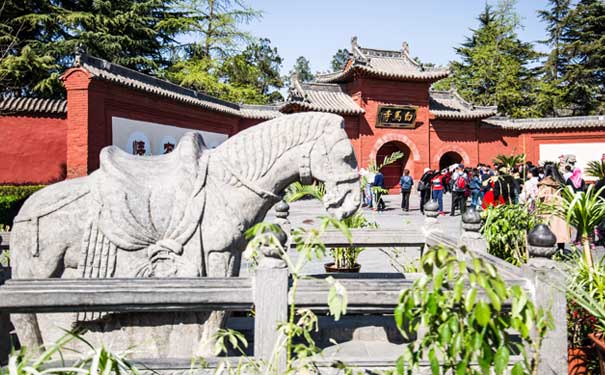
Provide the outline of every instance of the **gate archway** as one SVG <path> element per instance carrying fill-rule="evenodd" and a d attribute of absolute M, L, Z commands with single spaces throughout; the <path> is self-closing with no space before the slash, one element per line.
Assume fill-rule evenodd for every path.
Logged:
<path fill-rule="evenodd" d="M 444 153 L 441 157 L 439 161 L 439 169 L 442 170 L 454 164 L 458 164 L 463 162 L 463 157 L 458 153 L 454 151 L 451 151 Z"/>
<path fill-rule="evenodd" d="M 386 143 L 379 148 L 376 154 L 376 162 L 378 167 L 383 163 L 384 159 L 393 153 L 398 151 L 402 152 L 404 156 L 395 162 L 384 167 L 381 171 L 385 178 L 385 188 L 389 190 L 391 193 L 396 192 L 399 184 L 399 180 L 403 173 L 404 168 L 411 169 L 407 165 L 410 161 L 411 151 L 409 147 L 403 143 L 395 141 L 391 141 Z"/>

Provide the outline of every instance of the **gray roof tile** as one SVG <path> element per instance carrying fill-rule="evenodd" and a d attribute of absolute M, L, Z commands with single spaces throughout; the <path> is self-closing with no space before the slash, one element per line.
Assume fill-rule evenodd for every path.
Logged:
<path fill-rule="evenodd" d="M 89 72 L 94 78 L 106 80 L 115 83 L 131 88 L 147 92 L 203 108 L 237 116 L 240 116 L 239 105 L 210 96 L 172 83 L 98 58 L 83 54 L 76 57 L 76 66 L 80 66 Z"/>
<path fill-rule="evenodd" d="M 451 119 L 455 120 L 476 119 L 491 117 L 497 114 L 497 106 L 476 106 L 466 101 L 454 90 L 446 91 L 433 91 L 432 89 L 429 93 L 430 97 L 429 102 L 429 111 L 439 119 Z"/>
<path fill-rule="evenodd" d="M 565 117 L 543 118 L 535 118 L 513 119 L 502 117 L 493 117 L 483 120 L 483 125 L 506 129 L 515 130 L 537 130 L 560 129 L 593 128 L 605 128 L 605 115 L 600 115 L 598 116 L 583 116 Z"/>
<path fill-rule="evenodd" d="M 254 119 L 271 119 L 284 115 L 279 111 L 284 104 L 276 105 L 257 105 L 242 104 L 240 107 L 240 114 L 243 118 Z"/>
<path fill-rule="evenodd" d="M 304 110 L 315 111 L 328 112 L 346 115 L 356 115 L 363 114 L 364 110 L 355 103 L 351 96 L 344 91 L 341 86 L 337 84 L 315 83 L 303 83 L 299 82 L 295 75 L 293 76 L 291 82 L 288 101 L 283 108 L 284 112 L 297 107 Z"/>
<path fill-rule="evenodd" d="M 61 100 L 47 99 L 23 97 L 8 97 L 6 98 L 0 99 L 0 113 L 5 114 L 17 114 L 21 113 L 36 114 L 41 114 L 53 116 L 63 117 L 67 114 L 66 100 Z"/>

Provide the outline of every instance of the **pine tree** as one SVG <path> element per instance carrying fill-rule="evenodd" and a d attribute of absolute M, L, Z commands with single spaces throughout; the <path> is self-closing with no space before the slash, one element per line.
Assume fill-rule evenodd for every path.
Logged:
<path fill-rule="evenodd" d="M 277 48 L 271 47 L 271 43 L 269 39 L 259 39 L 261 40 L 250 43 L 243 52 L 227 59 L 224 63 L 220 70 L 220 74 L 224 81 L 236 87 L 252 87 L 258 94 L 258 98 L 247 103 L 253 103 L 264 104 L 283 100 L 283 96 L 277 90 L 283 87 L 284 83 L 280 74 L 280 70 L 282 63 L 282 59 L 278 53 Z"/>
<path fill-rule="evenodd" d="M 494 9 L 487 3 L 478 18 L 479 26 L 456 51 L 462 61 L 454 61 L 451 65 L 453 73 L 452 79 L 461 95 L 469 101 L 479 105 L 497 105 L 500 113 L 516 117 L 538 116 L 535 106 L 537 82 L 535 69 L 530 68 L 530 63 L 536 60 L 538 56 L 531 43 L 521 42 L 516 33 L 516 29 L 520 26 L 518 17 L 514 11 L 514 1 L 504 1 L 499 3 L 498 8 Z"/>
<path fill-rule="evenodd" d="M 540 69 L 541 79 L 538 87 L 536 101 L 536 109 L 541 115 L 554 117 L 565 113 L 565 104 L 563 100 L 564 96 L 565 88 L 560 78 L 560 74 L 562 70 L 561 56 L 562 52 L 562 43 L 561 38 L 566 25 L 570 9 L 570 0 L 549 0 L 551 5 L 549 9 L 538 11 L 538 15 L 546 24 L 546 30 L 548 33 L 548 38 L 541 42 L 551 48 L 551 51 L 547 54 L 546 59 Z"/>
<path fill-rule="evenodd" d="M 290 70 L 290 75 L 296 73 L 299 81 L 303 82 L 307 82 L 313 80 L 314 76 L 311 72 L 309 60 L 308 60 L 303 56 L 299 56 L 296 60 L 294 65 L 291 71 Z"/>
<path fill-rule="evenodd" d="M 59 74 L 72 64 L 75 47 L 81 46 L 91 54 L 149 74 L 169 64 L 165 56 L 166 49 L 175 44 L 174 37 L 184 29 L 184 14 L 173 9 L 171 0 L 36 0 L 7 0 L 0 16 L 0 23 L 14 41 L 5 57 L 0 62 L 0 76 L 4 77 L 6 83 L 1 91 L 5 94 L 22 95 L 63 96 L 63 90 L 58 80 Z"/>
<path fill-rule="evenodd" d="M 605 113 L 605 3 L 601 0 L 580 0 L 574 9 L 570 12 L 564 29 L 561 36 L 562 50 L 560 64 L 561 78 L 566 86 L 565 99 L 569 104 L 573 115 L 585 115 L 601 113 Z"/>
<path fill-rule="evenodd" d="M 349 59 L 349 53 L 348 49 L 344 48 L 346 49 L 339 49 L 333 56 L 331 61 L 331 65 L 332 71 L 338 71 L 342 70 Z"/>
<path fill-rule="evenodd" d="M 570 11 L 570 0 L 549 0 L 550 4 L 551 4 L 550 9 L 538 11 L 538 15 L 547 25 L 546 30 L 548 33 L 548 39 L 541 42 L 552 48 L 544 65 L 544 72 L 549 79 L 554 80 L 558 79 L 561 69 L 560 65 L 561 55 L 561 40 L 563 32 L 566 26 L 567 18 Z"/>
<path fill-rule="evenodd" d="M 251 35 L 240 28 L 240 24 L 246 24 L 261 17 L 261 12 L 247 6 L 243 0 L 181 0 L 178 6 L 187 16 L 187 31 L 195 40 L 188 45 L 189 57 L 194 58 L 208 56 L 220 59 L 225 59 L 236 54 L 241 45 L 250 43 L 253 39 Z"/>

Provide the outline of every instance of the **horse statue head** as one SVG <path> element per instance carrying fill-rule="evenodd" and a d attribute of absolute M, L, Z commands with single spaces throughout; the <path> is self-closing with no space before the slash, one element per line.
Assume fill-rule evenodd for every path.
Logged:
<path fill-rule="evenodd" d="M 358 168 L 354 152 L 350 141 L 344 129 L 344 120 L 339 116 L 327 115 L 328 121 L 339 126 L 327 126 L 324 134 L 309 145 L 309 155 L 301 155 L 303 163 L 299 171 L 299 179 L 304 184 L 310 184 L 313 179 L 323 182 L 327 191 L 323 199 L 324 206 L 329 214 L 340 220 L 351 215 L 356 212 L 360 204 L 360 188 Z"/>

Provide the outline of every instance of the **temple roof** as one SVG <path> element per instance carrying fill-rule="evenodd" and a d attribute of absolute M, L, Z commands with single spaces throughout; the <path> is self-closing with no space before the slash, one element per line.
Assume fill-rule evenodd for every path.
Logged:
<path fill-rule="evenodd" d="M 443 68 L 427 69 L 424 68 L 409 56 L 409 48 L 408 43 L 404 42 L 401 50 L 397 51 L 372 49 L 360 47 L 357 43 L 357 37 L 353 37 L 349 59 L 342 71 L 319 75 L 316 77 L 316 81 L 326 83 L 346 82 L 351 80 L 356 73 L 378 78 L 394 80 L 431 81 L 435 81 L 449 76 L 449 71 Z"/>
<path fill-rule="evenodd" d="M 564 117 L 542 118 L 535 118 L 513 119 L 502 117 L 493 117 L 483 120 L 484 125 L 506 129 L 515 130 L 537 130 L 560 129 L 590 128 L 599 127 L 605 127 L 605 115 L 600 115 L 598 116 L 584 116 Z"/>
<path fill-rule="evenodd" d="M 45 99 L 24 97 L 9 97 L 0 99 L 0 114 L 40 114 L 60 117 L 61 116 L 65 116 L 67 112 L 67 104 L 66 100 Z"/>
<path fill-rule="evenodd" d="M 487 118 L 497 114 L 497 106 L 476 106 L 464 100 L 455 90 L 443 91 L 437 91 L 431 90 L 429 93 L 429 111 L 439 119 L 451 119 L 455 120 L 476 119 Z"/>
<path fill-rule="evenodd" d="M 258 105 L 240 104 L 240 114 L 243 118 L 254 119 L 272 119 L 283 115 L 280 111 L 284 104 L 278 105 Z"/>
<path fill-rule="evenodd" d="M 93 78 L 105 80 L 134 89 L 165 97 L 182 102 L 207 109 L 238 116 L 240 115 L 240 109 L 238 104 L 233 103 L 216 98 L 172 83 L 107 61 L 102 59 L 83 54 L 77 54 L 75 65 L 83 68 L 89 72 Z"/>
<path fill-rule="evenodd" d="M 315 83 L 301 83 L 295 75 L 292 75 L 288 100 L 286 104 L 282 107 L 282 111 L 287 112 L 297 109 L 335 113 L 345 115 L 356 115 L 363 114 L 364 110 L 356 104 L 349 94 L 344 91 L 341 86 L 337 84 Z"/>

